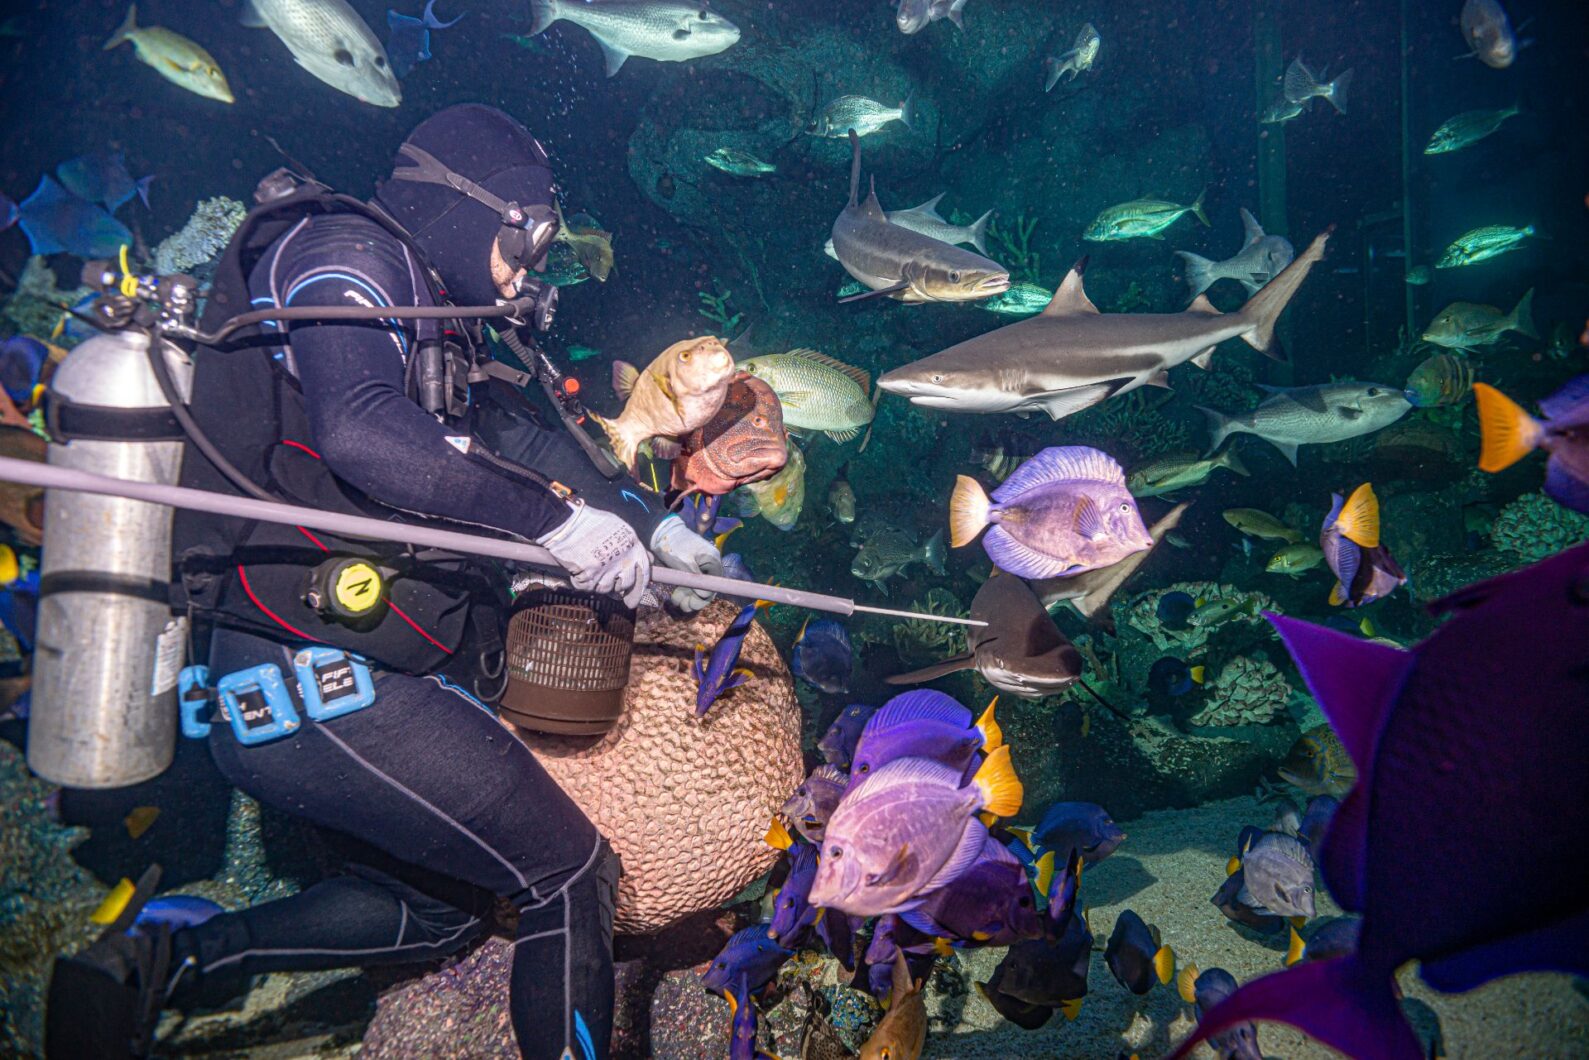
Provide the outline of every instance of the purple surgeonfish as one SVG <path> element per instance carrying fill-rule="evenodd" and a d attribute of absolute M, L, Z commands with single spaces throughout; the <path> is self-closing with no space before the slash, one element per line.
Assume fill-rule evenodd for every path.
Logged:
<path fill-rule="evenodd" d="M 1080 446 L 1045 448 L 1022 465 L 988 496 L 973 478 L 959 475 L 950 502 L 951 545 L 964 547 L 991 524 L 982 546 L 997 567 L 1023 578 L 1036 579 L 1073 575 L 1105 567 L 1153 546 L 1119 463 L 1098 449 Z"/>
<path fill-rule="evenodd" d="M 1044 813 L 1039 823 L 1031 832 L 1032 838 L 1045 847 L 1064 855 L 1073 848 L 1080 852 L 1087 864 L 1095 864 L 1107 858 L 1127 837 L 1104 808 L 1096 804 L 1081 802 L 1059 802 L 1051 805 Z"/>
<path fill-rule="evenodd" d="M 1369 483 L 1363 483 L 1345 500 L 1338 494 L 1332 494 L 1333 504 L 1321 527 L 1320 545 L 1329 568 L 1338 579 L 1329 596 L 1329 603 L 1354 608 L 1383 598 L 1407 581 L 1405 574 L 1380 540 L 1380 519 L 1378 502 Z"/>
<path fill-rule="evenodd" d="M 934 937 L 910 926 L 898 915 L 890 914 L 879 918 L 872 929 L 872 934 L 863 955 L 864 975 L 858 970 L 853 987 L 866 991 L 879 1000 L 887 998 L 893 984 L 892 970 L 899 955 L 916 958 L 920 964 L 929 961 L 937 950 L 939 944 Z"/>
<path fill-rule="evenodd" d="M 1032 882 L 1020 860 L 990 835 L 975 865 L 952 883 L 928 895 L 920 907 L 900 914 L 901 920 L 922 932 L 976 945 L 1007 946 L 1023 939 L 1039 937 L 1043 932 L 1043 923 L 1034 898 Z"/>
<path fill-rule="evenodd" d="M 814 904 L 858 916 L 876 916 L 913 908 L 927 894 L 950 883 L 972 867 L 980 855 L 987 829 L 976 816 L 980 811 L 1006 817 L 1019 811 L 1022 788 L 1012 769 L 1007 744 L 990 753 L 974 778 L 965 783 L 962 771 L 925 758 L 899 758 L 880 767 L 861 784 L 853 783 L 828 824 L 811 900 Z"/>
<path fill-rule="evenodd" d="M 763 1060 L 770 1056 L 758 1047 L 758 1020 L 756 1008 L 745 976 L 740 976 L 737 984 L 725 996 L 729 1002 L 732 1016 L 729 1060 Z"/>
<path fill-rule="evenodd" d="M 910 757 L 927 758 L 963 772 L 972 765 L 978 752 L 988 753 L 1002 744 L 1002 734 L 994 717 L 995 698 L 980 719 L 974 720 L 970 711 L 947 694 L 931 690 L 915 690 L 893 697 L 867 720 L 854 754 L 851 769 L 852 783 L 862 780 L 890 761 Z"/>
<path fill-rule="evenodd" d="M 739 980 L 746 979 L 751 990 L 758 990 L 773 978 L 784 962 L 793 955 L 793 950 L 781 946 L 768 935 L 768 924 L 755 924 L 736 932 L 701 975 L 701 984 L 707 990 L 726 995 Z"/>
<path fill-rule="evenodd" d="M 723 694 L 749 681 L 753 676 L 750 670 L 738 666 L 739 656 L 758 609 L 771 604 L 767 601 L 757 600 L 745 606 L 725 630 L 716 645 L 708 653 L 704 644 L 696 644 L 692 673 L 697 683 L 696 710 L 697 716 L 704 716 Z"/>
<path fill-rule="evenodd" d="M 848 770 L 851 766 L 854 753 L 865 726 L 876 708 L 866 704 L 850 704 L 836 717 L 818 744 L 818 749 L 828 763 L 842 769 Z"/>
<path fill-rule="evenodd" d="M 1237 990 L 1238 984 L 1234 977 L 1224 969 L 1215 967 L 1199 973 L 1195 964 L 1182 969 L 1177 982 L 1182 999 L 1195 1005 L 1200 1017 Z M 1248 1021 L 1211 1037 L 1208 1043 L 1220 1060 L 1265 1060 L 1258 1044 L 1256 1026 Z"/>
<path fill-rule="evenodd" d="M 767 934 L 782 947 L 796 948 L 821 914 L 821 910 L 809 904 L 809 895 L 818 864 L 818 848 L 811 843 L 794 840 L 777 822 L 768 834 L 768 842 L 784 850 L 789 859 L 789 871 L 775 896 L 773 917 L 767 927 Z"/>
<path fill-rule="evenodd" d="M 792 820 L 797 831 L 811 842 L 820 844 L 824 836 L 826 825 L 848 787 L 849 777 L 844 771 L 830 764 L 825 764 L 815 769 L 780 808 L 780 812 Z"/>
<path fill-rule="evenodd" d="M 1093 939 L 1086 917 L 1074 914 L 1074 901 L 1081 868 L 1079 856 L 1074 856 L 1067 868 L 1056 873 L 1050 885 L 1044 937 L 1022 941 L 1011 946 L 987 983 L 977 983 L 979 991 L 1001 1015 L 1024 1029 L 1033 1030 L 1045 1025 L 1057 1008 L 1073 1021 L 1078 1015 L 1087 990 Z"/>
<path fill-rule="evenodd" d="M 1482 449 L 1478 467 L 1492 474 L 1512 465 L 1537 447 L 1550 453 L 1543 492 L 1564 506 L 1589 514 L 1589 373 L 1575 378 L 1539 404 L 1545 420 L 1536 420 L 1502 393 L 1483 383 L 1474 385 L 1482 433 Z"/>
<path fill-rule="evenodd" d="M 1416 647 L 1401 650 L 1283 616 L 1267 615 L 1296 661 L 1310 691 L 1355 764 L 1359 779 L 1333 818 L 1318 857 L 1323 877 L 1338 905 L 1363 917 L 1354 953 L 1331 960 L 1309 961 L 1248 983 L 1208 1013 L 1173 1057 L 1186 1057 L 1196 1043 L 1246 1021 L 1273 1020 L 1290 1024 L 1344 1054 L 1364 1060 L 1418 1060 L 1425 1051 L 1395 1000 L 1395 971 L 1414 959 L 1425 982 L 1444 992 L 1463 992 L 1503 976 L 1534 970 L 1589 975 L 1589 899 L 1580 868 L 1589 821 L 1589 729 L 1583 711 L 1589 700 L 1589 545 L 1581 545 L 1522 570 L 1460 590 L 1430 609 L 1449 618 Z M 1529 854 L 1496 872 L 1497 857 L 1515 835 L 1528 835 Z"/>

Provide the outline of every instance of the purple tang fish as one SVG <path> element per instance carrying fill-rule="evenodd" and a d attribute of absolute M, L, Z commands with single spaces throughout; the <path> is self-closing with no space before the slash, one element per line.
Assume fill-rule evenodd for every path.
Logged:
<path fill-rule="evenodd" d="M 849 769 L 859 740 L 866 724 L 876 708 L 862 704 L 850 704 L 836 717 L 819 743 L 818 748 L 827 762 L 841 769 Z"/>
<path fill-rule="evenodd" d="M 1440 991 L 1462 992 L 1503 976 L 1535 970 L 1589 975 L 1589 899 L 1579 867 L 1589 823 L 1589 730 L 1583 708 L 1589 701 L 1589 545 L 1581 545 L 1517 572 L 1468 587 L 1432 606 L 1450 618 L 1411 650 L 1392 648 L 1284 616 L 1268 614 L 1360 776 L 1338 810 L 1320 847 L 1319 868 L 1337 904 L 1362 918 L 1355 952 L 1330 960 L 1304 962 L 1246 984 L 1203 1016 L 1196 1030 L 1172 1055 L 1184 1058 L 1196 1043 L 1248 1020 L 1287 1022 L 1341 1053 L 1364 1060 L 1419 1060 L 1425 1050 L 1396 1002 L 1394 972 L 1416 958 L 1423 980 Z M 1517 835 L 1528 836 L 1529 853 L 1496 872 L 1498 853 Z"/>
<path fill-rule="evenodd" d="M 1378 502 L 1369 483 L 1362 483 L 1344 502 L 1339 494 L 1332 494 L 1333 505 L 1321 528 L 1320 545 L 1328 565 L 1338 580 L 1329 597 L 1330 604 L 1354 608 L 1384 597 L 1407 580 L 1403 571 L 1380 542 L 1380 523 Z"/>
<path fill-rule="evenodd" d="M 723 949 L 701 975 L 701 984 L 707 990 L 725 995 L 740 978 L 747 978 L 751 990 L 759 989 L 773 978 L 784 962 L 793 955 L 793 951 L 782 946 L 768 936 L 768 924 L 762 923 L 742 929 L 729 938 Z"/>
<path fill-rule="evenodd" d="M 820 844 L 824 835 L 826 824 L 847 789 L 849 776 L 836 766 L 825 764 L 815 769 L 780 808 L 780 812 L 792 820 L 797 831 L 811 842 Z"/>
<path fill-rule="evenodd" d="M 1550 453 L 1543 491 L 1562 505 L 1589 514 L 1589 373 L 1572 379 L 1553 395 L 1538 402 L 1544 420 L 1536 420 L 1504 394 L 1484 384 L 1474 384 L 1482 435 L 1482 448 L 1479 467 L 1486 472 L 1499 472 L 1538 447 Z"/>
<path fill-rule="evenodd" d="M 739 656 L 758 609 L 771 603 L 767 601 L 758 600 L 746 605 L 726 629 L 708 655 L 703 644 L 696 644 L 692 673 L 698 685 L 696 701 L 697 716 L 705 715 L 720 696 L 750 680 L 753 675 L 748 669 L 738 667 Z"/>
<path fill-rule="evenodd" d="M 766 933 L 782 946 L 795 947 L 821 914 L 821 910 L 809 903 L 809 895 L 819 862 L 818 848 L 810 843 L 794 842 L 785 850 L 790 860 L 790 869 L 774 900 L 774 912 Z"/>
<path fill-rule="evenodd" d="M 947 694 L 931 690 L 916 690 L 898 695 L 883 705 L 867 720 L 854 754 L 851 769 L 852 782 L 858 782 L 889 762 L 906 757 L 927 758 L 958 770 L 965 770 L 979 751 L 990 751 L 1002 743 L 1002 735 L 993 716 L 993 704 L 975 723 L 970 711 Z"/>
<path fill-rule="evenodd" d="M 968 544 L 991 523 L 983 547 L 996 566 L 1020 577 L 1034 579 L 1073 575 L 1105 567 L 1153 546 L 1119 463 L 1099 450 L 1083 446 L 1048 447 L 1024 463 L 993 492 L 991 501 L 980 485 L 968 476 L 958 476 L 950 502 L 951 545 L 958 548 Z"/>
<path fill-rule="evenodd" d="M 1007 946 L 1023 939 L 1040 937 L 1044 932 L 1043 919 L 1036 907 L 1031 880 L 1021 862 L 997 840 L 988 835 L 977 863 L 952 883 L 928 896 L 919 908 L 899 914 L 904 922 L 927 934 L 981 945 Z"/>

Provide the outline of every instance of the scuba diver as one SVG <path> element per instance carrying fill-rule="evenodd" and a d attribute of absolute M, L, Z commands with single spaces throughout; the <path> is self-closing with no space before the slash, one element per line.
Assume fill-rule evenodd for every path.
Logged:
<path fill-rule="evenodd" d="M 510 573 L 450 554 L 185 512 L 178 515 L 172 549 L 187 613 L 209 631 L 208 667 L 183 671 L 184 732 L 190 704 L 217 695 L 224 710 L 204 713 L 212 757 L 227 780 L 259 802 L 334 832 L 369 856 L 298 894 L 185 927 L 116 932 L 56 964 L 46 1004 L 47 1056 L 144 1056 L 164 1005 L 233 994 L 258 973 L 428 961 L 457 951 L 486 931 L 499 898 L 518 911 L 509 1011 L 524 1057 L 596 1060 L 609 1052 L 613 1003 L 612 928 L 619 862 L 600 833 L 492 711 L 504 670 L 501 628 Z M 549 423 L 511 382 L 530 379 L 492 360 L 476 315 L 384 318 L 381 307 L 492 307 L 517 298 L 529 317 L 494 329 L 520 361 L 538 356 L 528 329 L 549 326 L 557 289 L 538 280 L 558 226 L 557 191 L 545 150 L 520 124 L 492 107 L 461 104 L 424 120 L 399 149 L 394 171 L 367 205 L 281 171 L 268 178 L 220 262 L 204 313 L 205 326 L 262 307 L 320 310 L 309 319 L 268 321 L 197 349 L 189 413 L 202 431 L 183 457 L 183 485 L 401 521 L 432 521 L 531 540 L 550 550 L 579 590 L 618 595 L 632 608 L 648 588 L 653 557 L 673 569 L 722 574 L 717 549 L 596 463 L 592 442 Z M 705 606 L 708 596 L 675 589 L 673 603 L 687 612 Z"/>

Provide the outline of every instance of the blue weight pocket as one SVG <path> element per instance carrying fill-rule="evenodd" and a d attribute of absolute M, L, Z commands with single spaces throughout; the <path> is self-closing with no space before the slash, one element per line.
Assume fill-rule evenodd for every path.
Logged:
<path fill-rule="evenodd" d="M 376 698 L 371 671 L 362 658 L 331 647 L 317 646 L 301 649 L 294 654 L 293 664 L 306 714 L 318 722 L 343 716 L 370 706 Z"/>
<path fill-rule="evenodd" d="M 217 691 L 224 712 L 239 742 L 248 747 L 294 733 L 302 723 L 280 669 L 276 664 L 266 663 L 225 675 L 218 684 Z"/>

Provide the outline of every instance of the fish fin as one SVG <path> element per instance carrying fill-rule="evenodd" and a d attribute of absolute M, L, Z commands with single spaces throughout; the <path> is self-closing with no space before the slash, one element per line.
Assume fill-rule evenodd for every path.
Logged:
<path fill-rule="evenodd" d="M 604 431 L 615 455 L 623 465 L 633 473 L 637 467 L 638 445 L 623 433 L 615 420 L 610 420 L 595 413 L 590 413 L 591 417 Z"/>
<path fill-rule="evenodd" d="M 812 392 L 808 390 L 790 390 L 777 392 L 777 396 L 782 407 L 788 409 L 797 409 L 810 397 Z"/>
<path fill-rule="evenodd" d="M 1167 945 L 1161 945 L 1153 956 L 1153 966 L 1157 977 L 1161 985 L 1168 985 L 1175 977 L 1176 958 L 1173 949 Z"/>
<path fill-rule="evenodd" d="M 915 92 L 913 88 L 905 100 L 901 101 L 899 120 L 909 128 L 913 128 L 916 117 Z"/>
<path fill-rule="evenodd" d="M 1297 466 L 1299 444 L 1285 443 L 1280 442 L 1272 439 L 1268 439 L 1281 453 L 1293 467 Z"/>
<path fill-rule="evenodd" d="M 1188 208 L 1194 215 L 1199 220 L 1206 226 L 1212 227 L 1204 210 L 1207 187 L 1205 186 L 1200 192 L 1192 204 Z"/>
<path fill-rule="evenodd" d="M 245 0 L 239 15 L 239 23 L 246 28 L 266 28 L 268 23 L 252 0 Z"/>
<path fill-rule="evenodd" d="M 838 299 L 838 304 L 848 304 L 877 298 L 886 297 L 909 288 L 909 281 L 902 280 L 897 283 L 881 289 L 872 290 L 844 297 Z"/>
<path fill-rule="evenodd" d="M 1272 350 L 1275 325 L 1279 316 L 1299 288 L 1314 264 L 1322 260 L 1327 241 L 1334 229 L 1333 224 L 1311 242 L 1307 248 L 1260 290 L 1249 298 L 1237 315 L 1253 325 L 1240 336 L 1252 347 L 1277 360 L 1285 361 L 1284 353 Z"/>
<path fill-rule="evenodd" d="M 1347 598 L 1340 581 L 1337 581 L 1332 588 L 1327 601 L 1331 606 L 1340 606 L 1345 602 Z"/>
<path fill-rule="evenodd" d="M 136 888 L 132 881 L 124 877 L 110 891 L 98 907 L 91 913 L 89 918 L 92 923 L 103 925 L 113 924 L 119 919 L 136 894 Z"/>
<path fill-rule="evenodd" d="M 1184 1060 L 1197 1044 L 1236 1025 L 1253 1021 L 1270 1020 L 1289 1024 L 1347 1056 L 1372 1057 L 1376 1060 L 1424 1060 L 1424 1051 L 1415 1033 L 1406 1021 L 1392 989 L 1395 981 L 1387 974 L 1375 974 L 1354 955 L 1333 960 L 1306 963 L 1250 981 L 1199 1018 L 1198 1025 L 1166 1060 Z"/>
<path fill-rule="evenodd" d="M 910 857 L 910 846 L 908 842 L 902 844 L 896 853 L 882 869 L 876 874 L 875 879 L 868 878 L 870 883 L 885 884 L 896 878 L 908 865 Z"/>
<path fill-rule="evenodd" d="M 907 209 L 903 213 L 917 214 L 921 216 L 943 222 L 944 220 L 938 213 L 936 208 L 939 202 L 946 196 L 947 192 L 942 192 L 932 198 L 914 207 Z"/>
<path fill-rule="evenodd" d="M 987 252 L 985 241 L 987 228 L 994 211 L 990 209 L 975 222 L 970 227 L 965 241 L 971 243 L 978 252 L 986 256 Z"/>
<path fill-rule="evenodd" d="M 1480 382 L 1473 384 L 1481 430 L 1482 446 L 1478 465 L 1481 470 L 1494 473 L 1509 467 L 1538 446 L 1543 434 L 1542 425 L 1527 414 L 1518 404 L 1490 385 Z"/>
<path fill-rule="evenodd" d="M 632 394 L 640 376 L 639 369 L 634 365 L 628 362 L 616 359 L 612 364 L 612 387 L 620 399 L 627 400 Z"/>
<path fill-rule="evenodd" d="M 1378 502 L 1370 484 L 1365 482 L 1355 489 L 1345 502 L 1335 521 L 1335 527 L 1344 537 L 1363 548 L 1372 549 L 1380 544 L 1380 516 Z M 1342 580 L 1346 581 L 1344 574 Z"/>
<path fill-rule="evenodd" d="M 429 29 L 443 29 L 450 28 L 463 19 L 468 12 L 462 14 L 449 21 L 441 21 L 433 12 L 435 0 L 428 0 L 424 13 L 423 20 Z"/>
<path fill-rule="evenodd" d="M 1216 462 L 1216 466 L 1223 466 L 1228 470 L 1244 477 L 1250 477 L 1250 471 L 1240 459 L 1235 447 L 1233 446 L 1219 456 Z"/>
<path fill-rule="evenodd" d="M 1294 925 L 1290 929 L 1290 940 L 1284 964 L 1289 967 L 1302 961 L 1306 953 L 1306 945 Z"/>
<path fill-rule="evenodd" d="M 605 61 L 605 75 L 610 78 L 616 75 L 632 54 L 597 37 L 596 39 L 603 53 Z"/>
<path fill-rule="evenodd" d="M 1244 207 L 1240 207 L 1239 212 L 1244 228 L 1244 239 L 1243 250 L 1253 245 L 1265 237 L 1266 233 L 1254 215 Z"/>
<path fill-rule="evenodd" d="M 754 674 L 747 668 L 739 667 L 730 672 L 731 679 L 722 687 L 724 692 L 741 686 L 754 679 Z"/>
<path fill-rule="evenodd" d="M 1548 465 L 1543 488 L 1545 494 L 1565 507 L 1581 512 L 1589 512 L 1589 484 L 1576 476 L 1573 471 L 1559 461 L 1552 459 Z"/>
<path fill-rule="evenodd" d="M 824 253 L 835 260 L 839 260 L 832 239 L 830 238 L 824 243 Z"/>
<path fill-rule="evenodd" d="M 1098 310 L 1085 293 L 1083 277 L 1088 261 L 1088 257 L 1082 257 L 1069 271 L 1042 312 L 1043 316 L 1054 316 L 1084 314 L 1098 314 Z"/>
<path fill-rule="evenodd" d="M 1020 465 L 993 493 L 993 500 L 1010 501 L 1037 487 L 1051 483 L 1084 480 L 1126 486 L 1126 476 L 1120 464 L 1103 451 L 1088 446 L 1058 446 L 1046 448 Z"/>
<path fill-rule="evenodd" d="M 995 717 L 995 711 L 999 696 L 995 695 L 983 713 L 978 719 L 975 726 L 983 735 L 982 751 L 989 752 L 1003 744 L 1003 737 L 1002 730 Z"/>
<path fill-rule="evenodd" d="M 1589 408 L 1589 373 L 1572 379 L 1549 396 L 1539 400 L 1538 405 L 1544 415 L 1552 419 L 1576 419 L 1576 415 Z"/>
<path fill-rule="evenodd" d="M 1023 797 L 1023 786 L 1014 771 L 1008 745 L 1002 745 L 988 753 L 972 781 L 982 793 L 982 808 L 1000 817 L 1011 817 L 1019 812 Z"/>
<path fill-rule="evenodd" d="M 1053 880 L 1055 852 L 1049 849 L 1035 863 L 1036 873 L 1033 881 L 1039 893 L 1047 895 Z"/>
<path fill-rule="evenodd" d="M 132 39 L 133 35 L 139 28 L 136 23 L 136 4 L 131 4 L 123 21 L 116 31 L 102 46 L 102 50 L 111 50 Z"/>
<path fill-rule="evenodd" d="M 1077 502 L 1073 516 L 1075 531 L 1079 536 L 1089 540 L 1102 536 L 1105 532 L 1103 521 L 1097 504 L 1090 495 L 1083 495 Z"/>
<path fill-rule="evenodd" d="M 558 0 L 531 0 L 532 21 L 528 36 L 533 37 L 542 33 L 555 21 L 561 16 L 558 10 Z"/>
<path fill-rule="evenodd" d="M 1463 992 L 1505 975 L 1534 971 L 1557 971 L 1582 976 L 1589 974 L 1589 913 L 1579 913 L 1564 920 L 1468 949 L 1449 957 L 1421 963 L 1419 974 L 1429 984 L 1445 992 Z"/>
<path fill-rule="evenodd" d="M 698 684 L 705 679 L 705 644 L 696 643 L 695 648 L 695 654 L 691 673 Z"/>
<path fill-rule="evenodd" d="M 1201 406 L 1193 406 L 1204 414 L 1211 437 L 1208 453 L 1219 449 L 1230 435 L 1238 431 L 1240 427 L 1235 418 L 1221 411 Z"/>
<path fill-rule="evenodd" d="M 968 653 L 938 663 L 902 674 L 893 675 L 885 678 L 885 683 L 892 685 L 916 684 L 934 680 L 952 673 L 975 668 L 974 655 Z"/>
<path fill-rule="evenodd" d="M 1531 287 L 1519 301 L 1507 319 L 1508 329 L 1529 338 L 1538 340 L 1540 337 L 1533 323 L 1532 306 L 1534 291 Z"/>
<path fill-rule="evenodd" d="M 1233 855 L 1227 862 L 1225 868 L 1227 877 L 1232 876 L 1241 869 L 1242 861 L 1240 855 Z"/>
<path fill-rule="evenodd" d="M 1190 304 L 1185 312 L 1192 313 L 1201 313 L 1216 316 L 1222 315 L 1209 299 L 1205 293 L 1199 293 Z"/>
<path fill-rule="evenodd" d="M 935 722 L 961 729 L 969 729 L 972 724 L 972 716 L 969 710 L 943 693 L 930 690 L 918 690 L 900 694 L 892 699 L 869 718 L 863 730 L 862 740 L 903 727 L 911 726 L 921 722 Z"/>
<path fill-rule="evenodd" d="M 1085 998 L 1063 999 L 1057 1007 L 1067 1021 L 1074 1021 L 1079 1017 Z"/>
<path fill-rule="evenodd" d="M 939 575 L 945 575 L 947 554 L 944 543 L 944 536 L 941 527 L 929 539 L 921 551 L 920 559 L 930 570 Z"/>
<path fill-rule="evenodd" d="M 669 438 L 657 437 L 651 440 L 650 445 L 653 456 L 657 459 L 671 461 L 679 458 L 683 452 L 683 446 L 676 440 Z"/>
<path fill-rule="evenodd" d="M 794 841 L 787 829 L 778 818 L 774 817 L 764 837 L 764 842 L 777 849 L 787 851 L 793 847 Z"/>
<path fill-rule="evenodd" d="M 1177 255 L 1182 258 L 1185 265 L 1184 278 L 1193 292 L 1194 302 L 1216 281 L 1211 272 L 1216 264 L 1213 260 L 1191 252 L 1175 251 Z"/>
<path fill-rule="evenodd" d="M 1338 75 L 1326 86 L 1329 90 L 1325 97 L 1340 114 L 1346 114 L 1346 89 L 1352 79 L 1354 71 L 1350 68 Z"/>
<path fill-rule="evenodd" d="M 871 388 L 871 376 L 865 369 L 844 362 L 808 348 L 798 348 L 787 352 L 786 356 L 798 357 L 825 366 L 841 373 L 855 381 L 864 393 Z"/>
<path fill-rule="evenodd" d="M 1038 579 L 1058 577 L 1073 568 L 1075 564 L 1043 554 L 1017 540 L 1000 526 L 994 526 L 983 539 L 983 547 L 996 567 L 1026 579 Z"/>
<path fill-rule="evenodd" d="M 957 847 L 939 870 L 918 891 L 918 895 L 927 895 L 948 885 L 963 875 L 979 862 L 982 850 L 988 836 L 987 828 L 980 820 L 970 819 L 967 823 Z"/>
<path fill-rule="evenodd" d="M 950 500 L 950 541 L 953 547 L 959 548 L 971 543 L 988 524 L 990 502 L 987 494 L 981 485 L 969 476 L 958 475 Z"/>
<path fill-rule="evenodd" d="M 1181 968 L 1176 977 L 1176 987 L 1178 995 L 1186 1004 L 1195 1004 L 1195 982 L 1199 975 L 1199 968 L 1194 962 Z"/>
<path fill-rule="evenodd" d="M 1200 351 L 1189 359 L 1192 364 L 1200 369 L 1207 371 L 1211 369 L 1213 354 L 1215 350 L 1215 346 L 1210 346 Z"/>
<path fill-rule="evenodd" d="M 862 432 L 859 426 L 841 430 L 823 432 L 832 440 L 838 444 L 845 444 L 855 439 Z"/>

